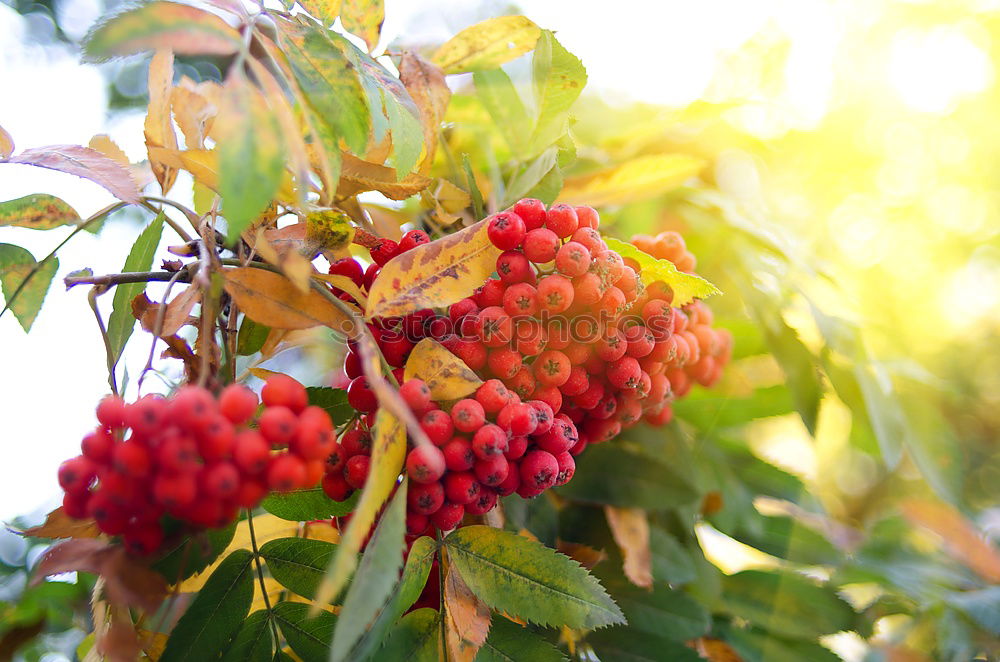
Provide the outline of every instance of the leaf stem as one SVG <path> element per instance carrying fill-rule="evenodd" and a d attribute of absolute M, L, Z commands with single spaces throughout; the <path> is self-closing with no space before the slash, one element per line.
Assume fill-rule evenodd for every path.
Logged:
<path fill-rule="evenodd" d="M 273 634 L 275 647 L 279 647 L 279 637 L 273 615 L 273 611 L 267 591 L 255 533 L 252 510 L 246 509 L 248 526 L 252 549 L 263 599 Z"/>
<path fill-rule="evenodd" d="M 108 381 L 113 395 L 118 396 L 118 391 L 115 373 L 115 360 L 113 351 L 108 337 L 106 328 L 100 314 L 97 303 L 97 297 L 101 290 L 100 286 L 96 286 L 88 293 L 88 301 L 94 314 L 105 346 L 108 371 Z"/>

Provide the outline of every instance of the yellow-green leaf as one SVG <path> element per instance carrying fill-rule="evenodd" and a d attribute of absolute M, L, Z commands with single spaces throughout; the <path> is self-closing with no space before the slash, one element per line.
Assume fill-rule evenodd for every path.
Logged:
<path fill-rule="evenodd" d="M 569 109 L 581 93 L 587 81 L 586 71 L 580 60 L 561 45 L 550 30 L 542 30 L 532 61 L 537 119 L 531 141 L 532 155 L 546 148 L 566 132 L 568 125 L 568 113 Z"/>
<path fill-rule="evenodd" d="M 661 154 L 640 156 L 614 167 L 590 174 L 568 178 L 559 197 L 560 201 L 570 204 L 598 207 L 610 205 L 620 205 L 643 200 L 664 194 L 698 173 L 706 165 L 702 159 L 684 154 Z"/>
<path fill-rule="evenodd" d="M 541 32 L 540 28 L 528 18 L 518 15 L 511 15 L 488 19 L 463 30 L 439 48 L 430 59 L 447 74 L 451 74 L 498 67 L 502 64 L 530 51 L 535 45 Z"/>
<path fill-rule="evenodd" d="M 426 172 L 433 160 L 438 138 L 438 130 L 446 112 L 451 96 L 451 91 L 440 68 L 414 52 L 406 51 L 402 56 L 399 67 L 400 78 L 420 111 L 421 121 L 424 136 L 425 154 L 420 172 Z"/>
<path fill-rule="evenodd" d="M 192 6 L 171 2 L 161 1 L 138 6 L 110 18 L 101 23 L 88 34 L 84 44 L 84 55 L 86 61 L 97 62 L 150 50 L 169 48 L 177 53 L 191 55 L 231 55 L 240 49 L 242 42 L 239 33 L 218 16 Z"/>
<path fill-rule="evenodd" d="M 384 407 L 378 410 L 373 430 L 372 453 L 368 478 L 356 508 L 335 555 L 319 588 L 314 603 L 314 611 L 320 605 L 329 603 L 341 592 L 356 567 L 358 560 L 357 555 L 363 542 L 367 537 L 379 511 L 390 495 L 400 474 L 406 452 L 406 427 Z"/>
<path fill-rule="evenodd" d="M 673 306 L 681 307 L 696 298 L 702 298 L 721 293 L 716 286 L 699 276 L 679 271 L 671 261 L 663 259 L 658 259 L 640 250 L 632 245 L 610 237 L 604 237 L 609 248 L 617 252 L 623 257 L 631 258 L 637 262 L 641 268 L 640 277 L 643 283 L 648 285 L 656 281 L 661 281 L 673 288 L 674 296 Z"/>
<path fill-rule="evenodd" d="M 362 38 L 371 51 L 378 43 L 379 37 L 385 14 L 384 9 L 384 4 L 382 0 L 343 0 L 340 15 L 343 26 L 348 31 Z"/>
<path fill-rule="evenodd" d="M 489 240 L 486 221 L 481 221 L 458 232 L 417 247 L 390 260 L 383 268 L 370 290 L 366 313 L 367 317 L 406 315 L 421 309 L 450 305 L 470 295 L 493 273 L 500 251 Z"/>
<path fill-rule="evenodd" d="M 0 203 L 0 226 L 16 226 L 42 230 L 46 230 L 68 224 L 78 224 L 81 219 L 75 210 L 63 200 L 47 194 L 33 194 L 24 197 Z"/>
<path fill-rule="evenodd" d="M 329 27 L 340 14 L 342 4 L 341 0 L 298 0 L 298 2 L 306 11 L 320 22 L 325 27 Z"/>
<path fill-rule="evenodd" d="M 424 338 L 416 345 L 406 363 L 404 374 L 404 380 L 416 378 L 424 381 L 430 390 L 432 399 L 436 401 L 448 401 L 460 399 L 475 391 L 483 382 L 466 364 L 438 342 L 430 338 Z"/>
<path fill-rule="evenodd" d="M 352 320 L 323 296 L 311 289 L 307 292 L 301 292 L 287 277 L 262 269 L 248 267 L 244 268 L 227 269 L 222 272 L 226 290 L 246 315 L 256 322 L 275 329 L 303 329 L 322 325 L 347 334 L 353 326 Z"/>

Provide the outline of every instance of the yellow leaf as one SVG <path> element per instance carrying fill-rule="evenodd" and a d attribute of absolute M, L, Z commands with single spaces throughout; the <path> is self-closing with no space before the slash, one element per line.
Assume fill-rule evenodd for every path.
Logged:
<path fill-rule="evenodd" d="M 144 132 L 147 149 L 151 146 L 176 149 L 178 145 L 171 118 L 171 91 L 174 70 L 173 65 L 174 59 L 173 52 L 167 48 L 156 52 L 151 60 L 148 77 L 149 102 L 144 125 Z M 164 195 L 170 190 L 176 178 L 177 170 L 150 158 L 150 165 Z"/>
<path fill-rule="evenodd" d="M 458 232 L 417 247 L 390 260 L 383 268 L 370 289 L 366 315 L 369 319 L 378 316 L 401 316 L 423 309 L 449 305 L 471 295 L 495 271 L 495 263 L 501 252 L 488 239 L 486 221 L 481 221 Z"/>
<path fill-rule="evenodd" d="M 439 48 L 430 59 L 447 74 L 451 74 L 483 69 L 494 68 L 531 50 L 535 45 L 541 33 L 540 28 L 525 16 L 513 15 L 488 19 L 463 30 Z"/>
<path fill-rule="evenodd" d="M 88 144 L 90 148 L 100 152 L 111 159 L 126 167 L 130 167 L 131 164 L 127 156 L 119 146 L 106 134 L 97 134 L 91 138 Z"/>
<path fill-rule="evenodd" d="M 404 375 L 404 380 L 416 378 L 424 381 L 430 390 L 432 399 L 436 401 L 448 401 L 460 399 L 474 392 L 483 382 L 466 364 L 438 342 L 430 338 L 424 338 L 416 345 L 406 363 Z"/>
<path fill-rule="evenodd" d="M 15 146 L 13 139 L 7 131 L 0 126 L 0 159 L 6 159 L 13 153 Z"/>
<path fill-rule="evenodd" d="M 384 21 L 384 6 L 382 0 L 343 0 L 340 15 L 342 23 L 345 29 L 363 39 L 367 45 L 370 52 L 378 44 L 381 28 Z"/>
<path fill-rule="evenodd" d="M 632 508 L 619 508 L 605 505 L 604 509 L 608 523 L 614 538 L 622 552 L 624 558 L 623 567 L 626 577 L 634 584 L 643 588 L 652 588 L 653 580 L 651 567 L 652 559 L 649 539 L 650 535 L 648 519 L 644 510 Z"/>
<path fill-rule="evenodd" d="M 412 221 L 411 217 L 403 211 L 376 205 L 367 205 L 363 208 L 370 215 L 372 224 L 376 230 L 376 234 L 380 237 L 392 239 L 398 242 L 402 236 L 401 225 Z"/>
<path fill-rule="evenodd" d="M 300 292 L 291 281 L 281 275 L 261 269 L 248 267 L 223 270 L 225 289 L 248 316 L 255 321 L 275 329 L 303 329 L 323 325 L 352 336 L 354 321 L 320 294 L 312 290 L 306 293 Z"/>
<path fill-rule="evenodd" d="M 640 156 L 612 168 L 589 174 L 567 178 L 559 197 L 560 201 L 570 204 L 596 207 L 625 204 L 643 200 L 664 194 L 698 173 L 706 165 L 702 159 L 684 154 L 660 154 Z"/>
<path fill-rule="evenodd" d="M 341 10 L 341 0 L 299 0 L 299 4 L 311 15 L 326 27 L 330 26 L 340 14 Z"/>
<path fill-rule="evenodd" d="M 326 282 L 351 295 L 360 305 L 364 306 L 367 301 L 367 297 L 357 285 L 349 277 L 333 274 L 329 274 L 313 273 L 313 278 Z"/>
<path fill-rule="evenodd" d="M 218 111 L 219 99 L 221 95 L 221 87 L 215 81 L 205 81 L 197 84 L 185 76 L 171 89 L 170 100 L 174 117 L 184 136 L 187 150 L 204 149 L 204 141 L 210 130 Z"/>
<path fill-rule="evenodd" d="M 912 523 L 928 529 L 941 537 L 949 554 L 988 581 L 992 583 L 1000 583 L 1000 550 L 985 540 L 972 523 L 953 507 L 943 502 L 911 498 L 904 501 L 900 506 L 904 517 Z"/>
<path fill-rule="evenodd" d="M 391 494 L 396 485 L 406 453 L 406 427 L 384 407 L 378 410 L 373 430 L 372 451 L 368 478 L 346 530 L 342 534 L 341 541 L 321 584 L 318 588 L 312 611 L 317 611 L 320 605 L 328 604 L 338 596 L 355 569 L 362 543 L 368 535 L 379 511 Z"/>
<path fill-rule="evenodd" d="M 397 180 L 396 171 L 392 168 L 362 160 L 350 154 L 343 153 L 340 180 L 337 190 L 338 199 L 351 197 L 365 191 L 377 191 L 394 200 L 404 200 L 426 188 L 433 180 L 417 173 L 410 173 L 401 180 Z"/>
<path fill-rule="evenodd" d="M 217 192 L 219 191 L 219 176 L 218 155 L 215 150 L 196 149 L 192 150 L 171 150 L 166 148 L 148 147 L 149 158 L 173 167 L 186 170 L 193 176 L 196 181 Z M 293 204 L 296 198 L 296 194 L 290 177 L 287 172 L 284 180 L 277 194 L 277 199 L 286 204 Z"/>
<path fill-rule="evenodd" d="M 454 566 L 449 564 L 444 584 L 444 602 L 446 614 L 446 641 L 449 652 L 449 659 L 461 662 L 472 662 L 479 650 L 485 642 L 490 628 L 490 609 L 472 593 Z"/>
<path fill-rule="evenodd" d="M 432 165 L 437 145 L 439 128 L 444 118 L 451 96 L 451 91 L 446 82 L 444 74 L 441 69 L 414 52 L 407 51 L 402 54 L 399 70 L 400 79 L 413 99 L 420 112 L 424 140 L 425 154 L 419 169 L 420 173 L 426 173 Z"/>
<path fill-rule="evenodd" d="M 306 222 L 305 254 L 310 257 L 323 250 L 336 250 L 352 244 L 355 234 L 355 229 L 346 214 L 332 210 L 322 210 L 307 214 Z"/>
<path fill-rule="evenodd" d="M 267 230 L 263 227 L 257 227 L 254 238 L 251 243 L 254 251 L 267 262 L 280 268 L 283 274 L 288 277 L 301 293 L 308 293 L 310 286 L 310 279 L 314 272 L 311 262 L 296 250 L 289 248 L 286 242 L 282 242 L 278 239 L 273 239 L 271 233 L 281 233 L 297 227 L 290 226 L 279 230 Z M 301 238 L 298 243 L 301 244 Z"/>
<path fill-rule="evenodd" d="M 90 518 L 82 520 L 73 519 L 66 515 L 61 506 L 47 514 L 44 524 L 23 531 L 23 535 L 42 538 L 95 538 L 99 536 L 100 532 L 95 522 Z"/>
<path fill-rule="evenodd" d="M 679 271 L 673 263 L 665 259 L 658 259 L 640 250 L 631 244 L 609 237 L 604 237 L 609 248 L 617 252 L 624 258 L 634 259 L 639 265 L 641 270 L 639 276 L 643 283 L 647 285 L 657 281 L 661 281 L 673 288 L 674 296 L 673 305 L 677 307 L 685 305 L 695 298 L 704 298 L 720 292 L 713 284 L 697 275 Z"/>

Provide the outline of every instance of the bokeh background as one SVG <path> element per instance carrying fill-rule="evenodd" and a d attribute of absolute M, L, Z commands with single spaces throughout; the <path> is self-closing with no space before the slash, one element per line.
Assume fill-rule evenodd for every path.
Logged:
<path fill-rule="evenodd" d="M 588 67 L 589 84 L 576 109 L 580 161 L 598 165 L 661 149 L 695 155 L 707 161 L 694 188 L 716 189 L 723 196 L 701 198 L 705 206 L 753 224 L 754 232 L 783 251 L 795 269 L 775 272 L 762 251 L 759 288 L 782 298 L 780 317 L 812 351 L 853 355 L 829 340 L 837 332 L 818 324 L 815 309 L 832 310 L 852 329 L 885 392 L 905 381 L 903 414 L 923 445 L 908 447 L 890 482 L 877 443 L 856 440 L 849 406 L 831 391 L 824 395 L 813 434 L 794 415 L 765 418 L 746 432 L 752 451 L 797 476 L 835 517 L 858 520 L 888 490 L 921 490 L 924 483 L 973 507 L 981 532 L 1000 540 L 1000 158 L 998 65 L 1000 61 L 1000 1 L 812 0 L 584 3 L 561 0 L 481 3 L 389 0 L 382 47 L 435 45 L 482 18 L 519 11 L 549 30 Z M 59 499 L 54 468 L 72 453 L 93 419 L 93 403 L 106 389 L 102 348 L 83 291 L 63 292 L 58 278 L 83 266 L 100 273 L 117 271 L 140 221 L 120 214 L 97 236 L 83 235 L 60 254 L 60 272 L 30 336 L 8 315 L 0 319 L 4 461 L 0 465 L 0 519 L 48 511 Z M 146 157 L 142 140 L 146 61 L 140 58 L 95 67 L 78 63 L 78 44 L 88 27 L 113 7 L 98 0 L 6 0 L 0 6 L 0 122 L 23 148 L 56 143 L 86 144 L 94 134 L 108 133 L 136 162 Z M 0 171 L 0 200 L 42 191 L 57 194 L 86 216 L 111 202 L 110 196 L 92 183 L 39 169 L 6 165 Z M 696 216 L 671 213 L 660 199 L 632 201 L 608 216 L 619 235 L 672 228 L 697 231 Z M 712 303 L 723 311 L 743 311 L 741 283 L 727 282 L 726 259 L 734 259 L 731 236 L 716 231 L 694 242 L 727 295 Z M 699 532 L 712 559 L 729 571 L 767 561 L 708 525 Z M 4 228 L 0 238 L 44 256 L 58 240 L 57 233 Z M 123 362 L 140 367 L 149 345 L 133 341 Z M 195 80 L 219 76 L 211 65 L 178 67 Z M 740 375 L 770 374 L 771 364 L 743 364 Z M 856 642 L 841 641 L 837 653 L 860 660 Z M 514 78 L 527 61 L 507 66 Z"/>

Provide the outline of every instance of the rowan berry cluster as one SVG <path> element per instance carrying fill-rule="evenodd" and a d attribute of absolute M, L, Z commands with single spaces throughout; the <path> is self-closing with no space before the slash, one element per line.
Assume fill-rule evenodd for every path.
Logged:
<path fill-rule="evenodd" d="M 240 508 L 254 508 L 269 491 L 284 492 L 317 484 L 323 474 L 323 466 L 336 440 L 331 420 L 324 409 L 308 405 L 306 390 L 297 381 L 282 374 L 268 378 L 261 395 L 264 406 L 258 417 L 258 396 L 245 386 L 233 384 L 223 389 L 217 398 L 204 388 L 184 385 L 170 397 L 148 396 L 127 405 L 121 398 L 108 396 L 97 405 L 98 426 L 81 440 L 82 454 L 61 464 L 57 479 L 65 492 L 63 504 L 66 514 L 74 518 L 93 517 L 102 533 L 122 537 L 126 546 L 135 553 L 150 554 L 162 547 L 164 515 L 195 529 L 221 527 L 234 520 Z"/>

